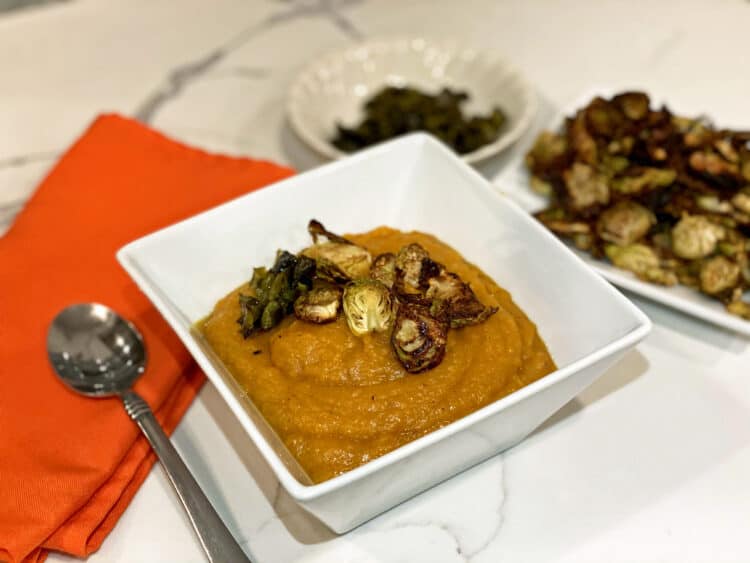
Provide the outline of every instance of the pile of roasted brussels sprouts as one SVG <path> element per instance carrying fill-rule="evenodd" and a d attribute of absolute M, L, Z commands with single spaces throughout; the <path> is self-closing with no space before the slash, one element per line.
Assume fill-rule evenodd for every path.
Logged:
<path fill-rule="evenodd" d="M 750 285 L 750 133 L 713 128 L 704 117 L 691 119 L 674 115 L 665 107 L 653 111 L 647 94 L 628 91 L 608 99 L 598 97 L 567 120 L 560 133 L 542 132 L 526 157 L 533 189 L 549 197 L 550 206 L 535 216 L 551 230 L 596 257 L 606 257 L 616 266 L 630 271 L 643 280 L 668 286 L 680 283 L 694 288 L 724 303 L 729 312 L 750 320 L 750 303 L 743 297 Z"/>
<path fill-rule="evenodd" d="M 370 332 L 390 331 L 392 348 L 407 372 L 416 373 L 436 367 L 444 358 L 448 330 L 483 322 L 498 310 L 482 304 L 468 284 L 433 260 L 419 243 L 402 247 L 397 254 L 385 253 L 373 258 L 369 251 L 340 236 L 328 231 L 317 220 L 311 220 L 308 227 L 314 244 L 296 255 L 280 250 L 272 268 L 255 268 L 249 287 L 253 293 L 240 293 L 239 299 L 241 314 L 237 321 L 245 339 L 257 331 L 269 330 L 290 314 L 301 320 L 319 324 L 335 321 L 342 309 L 350 331 L 360 336 Z"/>

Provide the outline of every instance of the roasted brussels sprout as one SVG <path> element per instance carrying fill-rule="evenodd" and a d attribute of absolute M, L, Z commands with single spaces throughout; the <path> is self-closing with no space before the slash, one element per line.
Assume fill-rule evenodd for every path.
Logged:
<path fill-rule="evenodd" d="M 627 92 L 614 96 L 612 100 L 614 104 L 618 105 L 626 117 L 631 120 L 641 120 L 648 114 L 650 102 L 648 96 L 641 92 Z"/>
<path fill-rule="evenodd" d="M 681 258 L 692 259 L 704 258 L 716 251 L 717 243 L 725 237 L 725 229 L 711 222 L 703 216 L 699 215 L 691 216 L 685 215 L 672 230 L 672 243 L 674 253 Z"/>
<path fill-rule="evenodd" d="M 397 305 L 390 291 L 382 282 L 372 279 L 358 279 L 346 285 L 343 292 L 343 307 L 348 326 L 353 333 L 359 336 L 371 332 L 381 332 L 389 329 L 393 324 Z"/>
<path fill-rule="evenodd" d="M 403 303 L 399 306 L 391 339 L 391 343 L 397 357 L 408 372 L 413 373 L 419 373 L 437 366 L 442 360 L 445 354 L 447 339 L 448 324 L 444 321 L 431 316 L 428 309 L 423 306 L 411 303 Z"/>
<path fill-rule="evenodd" d="M 565 171 L 563 175 L 570 203 L 574 210 L 581 210 L 598 205 L 608 205 L 610 198 L 610 194 L 608 185 L 605 177 L 599 174 L 589 165 L 576 162 L 571 169 Z"/>
<path fill-rule="evenodd" d="M 302 251 L 302 255 L 314 259 L 316 263 L 318 276 L 340 283 L 367 276 L 371 265 L 371 255 L 367 250 L 361 247 L 346 243 L 326 242 L 313 245 Z"/>
<path fill-rule="evenodd" d="M 426 303 L 424 295 L 429 279 L 439 274 L 443 268 L 432 260 L 426 250 L 420 244 L 414 243 L 401 248 L 396 257 L 395 267 L 396 273 L 394 288 L 399 297 L 416 302 Z"/>
<path fill-rule="evenodd" d="M 720 155 L 715 153 L 710 149 L 705 149 L 700 151 L 696 151 L 691 154 L 688 161 L 690 168 L 695 172 L 723 186 L 740 186 L 744 183 L 742 174 L 738 163 L 728 161 Z"/>
<path fill-rule="evenodd" d="M 446 319 L 449 323 L 451 328 L 459 328 L 483 322 L 498 310 L 497 307 L 487 307 L 480 302 L 469 285 L 463 282 L 456 274 L 445 272 L 429 280 L 429 286 L 426 292 L 426 297 L 431 300 L 430 313 L 433 316 Z"/>
<path fill-rule="evenodd" d="M 646 245 L 638 244 L 633 244 L 625 246 L 620 246 L 613 244 L 605 246 L 605 253 L 615 266 L 628 270 L 634 273 L 640 273 L 650 268 L 657 268 L 660 264 L 660 259 L 654 250 Z"/>
<path fill-rule="evenodd" d="M 703 262 L 700 271 L 700 290 L 710 295 L 716 295 L 727 291 L 734 288 L 740 280 L 740 267 L 734 262 L 723 256 L 716 256 Z"/>
<path fill-rule="evenodd" d="M 605 254 L 615 266 L 632 272 L 640 278 L 650 282 L 668 286 L 676 284 L 678 280 L 675 273 L 661 267 L 661 260 L 653 249 L 643 244 L 636 243 L 625 246 L 619 246 L 612 244 L 605 246 Z"/>
<path fill-rule="evenodd" d="M 656 222 L 654 214 L 646 208 L 636 202 L 622 201 L 609 208 L 600 215 L 597 226 L 598 232 L 602 239 L 621 246 L 633 243 L 644 237 Z"/>
<path fill-rule="evenodd" d="M 531 171 L 542 170 L 546 168 L 564 163 L 564 158 L 567 152 L 568 144 L 565 137 L 549 131 L 543 131 L 537 138 L 533 147 L 526 156 L 526 163 Z"/>
<path fill-rule="evenodd" d="M 320 324 L 331 322 L 336 320 L 340 308 L 342 291 L 338 286 L 326 284 L 315 287 L 306 293 L 299 296 L 294 303 L 294 313 L 297 318 L 304 321 Z"/>
<path fill-rule="evenodd" d="M 396 276 L 396 256 L 392 253 L 379 254 L 374 260 L 370 269 L 370 277 L 383 283 L 387 288 L 391 289 L 394 284 Z"/>
<path fill-rule="evenodd" d="M 676 172 L 672 170 L 655 168 L 645 168 L 636 175 L 630 175 L 617 178 L 612 181 L 612 186 L 615 191 L 625 195 L 637 194 L 669 186 L 676 180 Z"/>
<path fill-rule="evenodd" d="M 343 282 L 367 276 L 372 262 L 371 254 L 365 249 L 356 245 L 342 237 L 326 230 L 321 223 L 312 219 L 307 227 L 315 244 L 303 250 L 300 254 L 316 261 L 317 267 L 317 274 L 322 277 L 334 282 Z M 317 242 L 320 236 L 326 237 L 328 242 Z"/>

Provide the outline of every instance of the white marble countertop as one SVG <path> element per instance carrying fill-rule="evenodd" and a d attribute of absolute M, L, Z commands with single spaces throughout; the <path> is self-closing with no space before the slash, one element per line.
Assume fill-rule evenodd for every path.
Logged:
<path fill-rule="evenodd" d="M 320 163 L 293 135 L 284 121 L 284 95 L 295 74 L 317 53 L 364 38 L 386 34 L 450 35 L 502 51 L 519 65 L 537 88 L 542 103 L 537 127 L 560 107 L 593 85 L 659 91 L 678 111 L 710 114 L 719 125 L 750 128 L 750 71 L 750 3 L 746 0 L 578 1 L 537 0 L 533 1 L 235 0 L 67 0 L 0 12 L 0 225 L 6 225 L 54 161 L 99 112 L 114 111 L 135 116 L 174 137 L 210 150 L 269 158 L 304 170 Z M 283 493 L 209 383 L 175 432 L 175 442 L 211 499 L 252 556 L 259 562 L 483 562 L 750 561 L 750 341 L 646 301 L 634 299 L 656 323 L 647 340 L 520 445 L 407 502 L 350 533 L 337 537 L 301 510 Z M 164 475 L 157 466 L 92 562 L 170 561 L 203 562 L 203 556 Z M 492 178 L 508 159 L 508 154 L 483 165 L 481 171 Z M 48 561 L 71 561 L 54 553 Z"/>

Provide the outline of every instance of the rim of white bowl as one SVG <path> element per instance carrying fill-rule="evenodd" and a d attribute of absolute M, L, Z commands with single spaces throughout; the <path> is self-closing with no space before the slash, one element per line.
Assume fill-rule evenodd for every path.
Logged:
<path fill-rule="evenodd" d="M 503 54 L 493 49 L 477 47 L 455 38 L 438 39 L 428 36 L 418 35 L 416 36 L 388 36 L 375 38 L 341 48 L 329 50 L 308 63 L 294 80 L 287 96 L 286 105 L 287 117 L 295 134 L 319 155 L 334 160 L 344 158 L 352 155 L 339 150 L 326 139 L 314 133 L 306 124 L 300 112 L 305 100 L 305 83 L 318 71 L 338 61 L 346 61 L 357 58 L 356 53 L 364 50 L 375 51 L 391 50 L 396 51 L 416 42 L 435 46 L 454 53 L 492 53 L 494 63 L 502 66 L 506 74 L 514 80 L 521 94 L 522 109 L 512 127 L 504 132 L 494 141 L 466 154 L 457 156 L 469 164 L 475 164 L 499 153 L 516 142 L 530 126 L 537 110 L 537 96 L 534 88 L 515 65 L 510 62 Z"/>

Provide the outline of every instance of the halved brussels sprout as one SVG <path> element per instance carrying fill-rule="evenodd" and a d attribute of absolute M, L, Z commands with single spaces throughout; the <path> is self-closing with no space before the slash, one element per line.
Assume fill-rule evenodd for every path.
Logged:
<path fill-rule="evenodd" d="M 576 161 L 571 168 L 564 171 L 563 175 L 567 192 L 572 208 L 578 210 L 582 210 L 597 205 L 605 205 L 609 203 L 610 199 L 610 193 L 606 178 L 602 175 L 596 172 L 593 167 Z"/>
<path fill-rule="evenodd" d="M 389 289 L 380 281 L 372 279 L 360 279 L 349 283 L 344 289 L 343 296 L 343 308 L 349 328 L 354 334 L 359 336 L 373 331 L 380 332 L 389 329 L 393 324 L 395 316 L 396 304 Z"/>
<path fill-rule="evenodd" d="M 317 275 L 335 282 L 343 282 L 367 276 L 372 262 L 371 254 L 365 249 L 356 245 L 342 237 L 326 230 L 321 223 L 312 219 L 307 227 L 315 244 L 303 250 L 300 254 L 316 261 L 317 267 Z M 328 238 L 327 242 L 317 242 L 320 235 Z"/>
<path fill-rule="evenodd" d="M 370 269 L 370 277 L 379 281 L 390 289 L 393 287 L 396 276 L 396 256 L 392 253 L 379 254 L 374 260 Z"/>
<path fill-rule="evenodd" d="M 294 313 L 297 318 L 304 321 L 320 324 L 331 322 L 337 318 L 341 302 L 342 289 L 334 285 L 322 285 L 316 287 L 304 294 L 299 296 L 294 303 Z"/>
<path fill-rule="evenodd" d="M 685 215 L 672 230 L 672 239 L 673 251 L 677 256 L 688 259 L 697 259 L 706 257 L 715 251 L 719 241 L 725 238 L 726 233 L 724 228 L 711 222 L 706 217 L 699 215 L 691 216 Z"/>
<path fill-rule="evenodd" d="M 543 131 L 537 138 L 533 146 L 526 156 L 525 159 L 527 165 L 532 171 L 556 166 L 562 164 L 564 158 L 567 151 L 567 141 L 565 137 L 549 131 Z"/>
<path fill-rule="evenodd" d="M 424 295 L 429 279 L 439 274 L 442 270 L 442 266 L 430 259 L 429 255 L 423 247 L 415 242 L 401 248 L 396 257 L 396 276 L 394 284 L 394 288 L 397 294 L 407 300 L 426 303 Z"/>
<path fill-rule="evenodd" d="M 646 269 L 659 267 L 660 263 L 660 259 L 653 249 L 645 245 L 639 244 L 633 244 L 625 246 L 621 246 L 610 244 L 605 246 L 605 253 L 615 266 L 636 273 L 644 272 Z"/>
<path fill-rule="evenodd" d="M 442 360 L 445 354 L 447 339 L 448 326 L 445 321 L 432 317 L 426 307 L 410 303 L 403 303 L 399 307 L 391 337 L 391 343 L 397 357 L 407 371 L 411 373 L 419 373 L 437 366 Z"/>
<path fill-rule="evenodd" d="M 326 242 L 313 245 L 303 250 L 301 255 L 314 259 L 317 265 L 317 274 L 321 277 L 337 282 L 343 282 L 367 276 L 370 268 L 372 259 L 370 254 L 365 248 L 346 243 Z"/>
<path fill-rule="evenodd" d="M 646 245 L 636 243 L 624 246 L 609 244 L 605 246 L 605 254 L 616 267 L 632 272 L 645 281 L 669 286 L 674 285 L 678 282 L 677 276 L 674 272 L 662 267 L 662 262 L 654 250 Z"/>
<path fill-rule="evenodd" d="M 601 214 L 597 224 L 598 231 L 602 239 L 621 246 L 633 243 L 644 237 L 656 222 L 654 214 L 646 208 L 639 204 L 631 201 L 622 201 L 609 208 Z"/>
<path fill-rule="evenodd" d="M 469 285 L 463 282 L 456 274 L 445 272 L 429 280 L 429 286 L 426 292 L 426 297 L 431 300 L 430 314 L 435 317 L 447 319 L 451 328 L 459 328 L 483 322 L 498 310 L 497 307 L 487 307 L 480 302 Z"/>
<path fill-rule="evenodd" d="M 735 287 L 740 280 L 740 269 L 739 265 L 723 256 L 716 256 L 702 263 L 700 271 L 700 287 L 702 291 L 710 295 L 714 295 L 722 293 Z"/>

